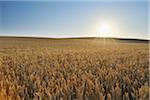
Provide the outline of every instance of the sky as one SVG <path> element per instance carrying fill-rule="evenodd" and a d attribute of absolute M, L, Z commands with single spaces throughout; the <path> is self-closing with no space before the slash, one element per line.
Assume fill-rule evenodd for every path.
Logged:
<path fill-rule="evenodd" d="M 114 37 L 135 38 L 147 39 L 149 38 L 148 33 L 148 1 L 144 0 L 145 1 L 138 1 L 134 0 L 136 1 L 107 1 L 108 2 L 102 1 L 95 1 L 91 2 L 87 1 L 76 1 L 78 2 L 72 1 L 0 1 L 0 36 L 29 36 L 52 37 L 68 37 L 97 36 L 101 36 L 100 32 L 99 31 L 104 23 L 107 23 L 107 27 L 108 26 L 112 28 L 108 30 L 111 32 L 110 37 Z"/>

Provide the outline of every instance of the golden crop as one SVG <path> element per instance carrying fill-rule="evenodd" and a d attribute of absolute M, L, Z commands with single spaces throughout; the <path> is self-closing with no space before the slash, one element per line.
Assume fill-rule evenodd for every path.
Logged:
<path fill-rule="evenodd" d="M 46 39 L 19 38 L 0 38 L 0 100 L 149 100 L 149 52 L 148 43 L 137 43 L 130 41 L 108 39 L 104 40 L 98 39 Z"/>

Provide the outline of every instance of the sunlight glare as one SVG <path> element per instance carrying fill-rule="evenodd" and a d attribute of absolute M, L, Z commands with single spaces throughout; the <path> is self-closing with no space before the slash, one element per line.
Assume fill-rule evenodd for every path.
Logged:
<path fill-rule="evenodd" d="M 102 37 L 111 37 L 112 35 L 112 26 L 108 23 L 102 23 L 99 28 L 98 34 Z"/>

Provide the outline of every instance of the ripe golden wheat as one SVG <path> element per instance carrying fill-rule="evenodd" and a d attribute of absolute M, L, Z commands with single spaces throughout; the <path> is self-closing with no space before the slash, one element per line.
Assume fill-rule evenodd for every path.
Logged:
<path fill-rule="evenodd" d="M 92 40 L 76 39 L 72 40 L 70 39 L 58 40 L 34 39 L 25 39 L 13 38 L 15 39 L 7 38 L 0 38 L 0 100 L 149 100 L 149 82 L 148 84 L 149 77 L 149 54 L 148 43 L 131 43 L 112 40 Z"/>

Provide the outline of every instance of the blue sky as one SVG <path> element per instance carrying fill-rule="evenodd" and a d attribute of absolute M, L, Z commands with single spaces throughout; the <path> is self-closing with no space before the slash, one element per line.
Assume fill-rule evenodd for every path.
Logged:
<path fill-rule="evenodd" d="M 22 2 L 16 1 L 0 1 L 0 22 L 1 20 L 0 27 L 0 35 L 26 36 L 32 36 L 55 37 L 63 37 L 86 36 L 99 36 L 99 35 L 98 31 L 101 23 L 106 22 L 111 23 L 112 30 L 110 31 L 112 32 L 111 36 L 114 37 L 140 38 L 148 38 L 148 1 L 135 1 L 129 2 L 122 1 L 124 2 L 118 1 L 103 2 L 98 1 L 92 2 L 85 2 L 77 1 L 79 2 L 74 2 L 62 1 L 64 2 L 56 1 L 58 2 L 50 1 L 20 1 Z"/>

